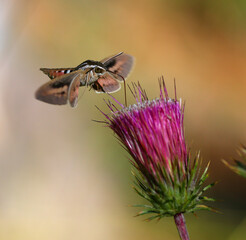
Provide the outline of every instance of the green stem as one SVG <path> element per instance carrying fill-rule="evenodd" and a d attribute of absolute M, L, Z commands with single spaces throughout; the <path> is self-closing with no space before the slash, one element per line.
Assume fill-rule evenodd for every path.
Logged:
<path fill-rule="evenodd" d="M 186 226 L 185 219 L 182 213 L 179 213 L 175 215 L 174 218 L 177 229 L 179 233 L 180 239 L 183 240 L 189 240 L 189 237 L 188 232 Z"/>

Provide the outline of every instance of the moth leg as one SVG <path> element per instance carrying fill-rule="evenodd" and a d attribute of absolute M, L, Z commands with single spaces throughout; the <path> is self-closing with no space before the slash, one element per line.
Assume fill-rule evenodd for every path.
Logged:
<path fill-rule="evenodd" d="M 104 89 L 103 88 L 98 82 L 97 80 L 96 82 L 92 84 L 90 90 L 93 88 L 95 91 L 105 93 Z"/>
<path fill-rule="evenodd" d="M 86 78 L 86 87 L 90 86 L 89 85 L 88 82 L 89 84 L 89 73 L 87 73 Z"/>
<path fill-rule="evenodd" d="M 93 88 L 95 90 L 94 86 L 93 85 L 95 84 L 93 84 L 88 87 L 90 87 L 89 90 L 90 92 Z"/>

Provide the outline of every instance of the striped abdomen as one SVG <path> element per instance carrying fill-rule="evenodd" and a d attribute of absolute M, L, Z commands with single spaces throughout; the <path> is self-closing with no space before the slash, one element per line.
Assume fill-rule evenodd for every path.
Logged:
<path fill-rule="evenodd" d="M 59 68 L 53 69 L 45 68 L 41 68 L 39 69 L 45 73 L 45 74 L 49 76 L 50 79 L 53 79 L 62 75 L 70 73 L 75 70 L 73 69 L 75 68 Z"/>

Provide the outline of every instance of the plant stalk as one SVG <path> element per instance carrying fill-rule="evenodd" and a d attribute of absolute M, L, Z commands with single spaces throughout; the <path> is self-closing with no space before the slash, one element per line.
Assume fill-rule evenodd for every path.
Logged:
<path fill-rule="evenodd" d="M 174 216 L 174 220 L 181 240 L 189 240 L 189 236 L 186 226 L 185 219 L 182 213 L 179 213 Z"/>

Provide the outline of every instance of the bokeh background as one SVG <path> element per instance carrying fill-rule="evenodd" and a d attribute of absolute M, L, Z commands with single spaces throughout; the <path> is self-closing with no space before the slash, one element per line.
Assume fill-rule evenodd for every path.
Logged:
<path fill-rule="evenodd" d="M 78 0 L 0 0 L 0 173 L 0 238 L 11 240 L 42 240 L 90 239 L 94 240 L 133 239 L 172 240 L 179 239 L 172 217 L 156 222 L 146 223 L 143 218 L 133 218 L 138 210 L 128 205 L 143 202 L 132 189 L 131 167 L 125 153 L 115 139 L 111 131 L 91 119 L 104 119 L 94 105 L 107 112 L 103 100 L 106 96 L 87 91 L 82 96 L 76 109 L 72 109 L 68 106 L 55 106 L 34 100 L 34 91 L 48 79 L 38 68 L 43 67 L 73 67 L 87 59 L 99 60 L 121 51 L 131 54 L 136 58 L 135 68 L 127 81 L 141 82 L 151 98 L 159 94 L 157 77 L 164 75 L 170 96 L 174 96 L 173 79 L 176 79 L 178 96 L 186 102 L 185 117 L 185 131 L 188 145 L 193 153 L 200 150 L 205 163 L 211 161 L 209 182 L 220 181 L 208 194 L 218 200 L 211 205 L 219 210 L 221 214 L 199 212 L 195 215 L 185 215 L 191 239 L 220 239 L 237 240 L 246 239 L 246 180 L 236 175 L 223 165 L 220 159 L 230 160 L 237 157 L 236 151 L 240 143 L 246 144 L 246 65 L 246 2 L 241 0 L 230 1 L 144 0 L 140 1 L 126 0 L 122 1 Z M 123 90 L 114 95 L 123 102 Z M 129 93 L 128 100 L 134 102 Z"/>

